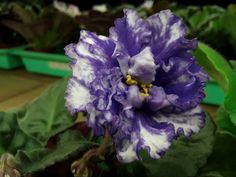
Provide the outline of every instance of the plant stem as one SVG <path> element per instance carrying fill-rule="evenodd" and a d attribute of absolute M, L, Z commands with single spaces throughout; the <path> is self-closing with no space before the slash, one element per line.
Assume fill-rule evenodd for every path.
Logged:
<path fill-rule="evenodd" d="M 76 174 L 80 173 L 80 174 L 85 172 L 87 170 L 91 163 L 95 161 L 95 162 L 100 159 L 103 159 L 106 154 L 107 153 L 110 140 L 110 135 L 109 137 L 108 132 L 106 132 L 105 136 L 102 141 L 102 142 L 99 147 L 88 150 L 80 159 L 74 162 L 71 166 L 72 174 L 73 172 L 74 176 L 78 176 Z"/>

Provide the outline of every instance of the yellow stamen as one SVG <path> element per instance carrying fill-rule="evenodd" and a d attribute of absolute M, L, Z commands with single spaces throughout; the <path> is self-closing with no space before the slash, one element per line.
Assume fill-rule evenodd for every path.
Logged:
<path fill-rule="evenodd" d="M 152 87 L 152 84 L 148 84 L 147 87 L 150 88 Z"/>
<path fill-rule="evenodd" d="M 140 82 L 134 79 L 133 79 L 131 75 L 127 75 L 126 78 L 126 83 L 129 85 L 137 85 L 141 87 L 143 91 L 143 93 L 141 93 L 141 96 L 145 97 L 149 96 L 149 88 L 153 87 L 152 86 L 152 84 L 147 84 L 149 85 Z"/>
<path fill-rule="evenodd" d="M 149 90 L 150 86 L 151 88 L 150 84 L 148 85 L 141 83 L 140 86 L 142 89 L 144 93 L 141 93 L 141 95 L 145 97 L 150 95 L 149 94 L 149 92 L 148 94 Z"/>
<path fill-rule="evenodd" d="M 146 97 L 150 95 L 147 93 L 140 93 L 141 96 Z"/>
<path fill-rule="evenodd" d="M 126 83 L 129 85 L 136 85 L 139 83 L 130 76 L 132 75 L 127 75 L 126 78 Z"/>

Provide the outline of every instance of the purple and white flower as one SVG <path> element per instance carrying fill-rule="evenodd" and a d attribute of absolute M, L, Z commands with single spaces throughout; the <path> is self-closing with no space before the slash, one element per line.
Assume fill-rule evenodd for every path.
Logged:
<path fill-rule="evenodd" d="M 196 133 L 204 126 L 204 120 L 205 116 L 199 104 L 204 97 L 203 88 L 208 77 L 199 65 L 197 65 L 195 59 L 191 53 L 197 46 L 197 39 L 189 40 L 185 38 L 186 27 L 182 20 L 176 16 L 169 10 L 165 10 L 153 15 L 146 19 L 142 19 L 135 10 L 125 9 L 123 18 L 115 20 L 115 26 L 110 28 L 110 36 L 108 37 L 97 35 L 94 33 L 82 30 L 80 34 L 80 41 L 76 44 L 70 44 L 65 47 L 66 54 L 71 58 L 70 66 L 73 73 L 68 83 L 65 99 L 67 107 L 72 114 L 82 111 L 87 111 L 87 123 L 98 136 L 104 136 L 107 131 L 111 137 L 115 145 L 118 159 L 123 162 L 130 162 L 140 159 L 139 154 L 139 150 L 147 150 L 151 157 L 157 159 L 169 148 L 173 140 L 182 133 L 186 136 Z"/>

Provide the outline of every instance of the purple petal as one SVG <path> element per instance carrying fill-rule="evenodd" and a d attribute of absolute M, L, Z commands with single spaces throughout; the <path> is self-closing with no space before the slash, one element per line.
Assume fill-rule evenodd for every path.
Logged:
<path fill-rule="evenodd" d="M 184 112 L 182 112 L 178 114 L 177 113 L 173 114 L 157 114 L 155 120 L 160 123 L 169 123 L 173 124 L 175 131 L 176 135 L 178 135 L 183 132 L 185 136 L 189 136 L 193 133 L 197 133 L 199 132 L 201 128 L 203 128 L 205 121 L 205 115 L 200 106 L 198 106 L 194 108 Z"/>
<path fill-rule="evenodd" d="M 146 101 L 146 104 L 149 110 L 153 112 L 156 112 L 161 109 L 167 108 L 167 107 L 172 105 L 178 98 L 178 96 L 173 94 L 169 94 L 171 95 L 166 94 L 163 88 L 162 87 L 158 87 L 154 86 L 149 89 L 149 96 Z"/>
<path fill-rule="evenodd" d="M 112 56 L 115 46 L 115 44 L 109 38 L 102 36 L 98 36 L 94 33 L 89 32 L 85 31 L 81 31 L 81 34 L 79 43 L 75 44 L 70 44 L 65 47 L 65 51 L 67 56 L 68 56 L 72 59 L 70 65 L 71 68 L 73 73 L 73 76 L 79 79 L 79 80 L 83 79 L 84 81 L 88 83 L 92 81 L 96 76 L 97 72 L 99 72 L 99 68 L 110 68 L 118 64 L 116 60 L 112 60 Z"/>
<path fill-rule="evenodd" d="M 90 92 L 90 93 L 93 97 L 93 100 L 89 106 L 87 106 L 88 118 L 88 122 L 87 122 L 89 127 L 93 128 L 95 134 L 99 136 L 104 135 L 105 131 L 108 127 L 108 125 L 115 118 L 119 111 L 119 108 L 120 104 L 114 101 L 114 97 L 117 92 L 120 81 L 121 83 L 122 74 L 119 70 L 119 68 L 114 68 L 110 70 L 101 70 L 99 75 L 96 75 L 96 79 L 93 81 L 88 85 Z"/>
<path fill-rule="evenodd" d="M 173 126 L 171 124 L 161 123 L 157 123 L 153 121 L 151 117 L 147 117 L 143 115 L 140 115 L 136 114 L 135 117 L 135 123 L 135 127 L 131 130 L 129 140 L 127 137 L 118 143 L 121 143 L 121 147 L 120 149 L 118 145 L 117 147 L 117 158 L 122 162 L 128 163 L 139 159 L 139 155 L 138 155 L 141 150 L 147 150 L 149 154 L 152 158 L 157 159 L 161 157 L 162 153 L 166 151 L 170 146 L 173 139 L 175 135 L 174 134 Z"/>
<path fill-rule="evenodd" d="M 208 79 L 208 78 L 207 74 L 203 71 L 201 67 L 197 65 L 194 58 L 189 58 L 189 56 L 185 57 L 184 56 L 182 57 L 173 57 L 168 60 L 168 64 L 167 62 L 162 63 L 161 68 L 160 66 L 157 70 L 156 79 L 155 83 L 162 86 L 166 93 L 167 94 L 173 94 L 178 96 L 178 98 L 175 102 L 174 105 L 180 109 L 185 110 L 192 108 L 199 104 L 204 97 L 204 92 L 203 88 Z"/>
<path fill-rule="evenodd" d="M 177 52 L 181 50 L 186 50 L 184 51 L 196 49 L 197 43 L 196 39 L 192 40 L 188 40 L 184 38 L 186 30 L 186 26 L 180 18 L 176 16 L 169 10 L 164 10 L 154 15 L 149 17 L 147 20 L 152 30 L 152 37 L 150 41 L 151 48 L 156 60 L 164 60 L 172 56 Z"/>
<path fill-rule="evenodd" d="M 77 45 L 76 50 L 79 55 L 90 57 L 94 59 L 103 62 L 101 63 L 106 63 L 106 64 L 110 62 L 110 58 L 114 52 L 115 46 L 114 42 L 109 38 L 105 36 L 97 35 L 94 33 L 83 30 L 80 33 L 80 39 L 79 44 L 81 45 Z"/>
<path fill-rule="evenodd" d="M 165 93 L 178 95 L 178 98 L 175 103 L 177 107 L 181 109 L 186 110 L 194 107 L 199 104 L 204 97 L 205 96 L 203 88 L 205 84 L 205 83 L 208 79 L 208 76 L 203 72 L 201 68 L 194 63 L 187 68 L 186 68 L 182 75 L 180 75 L 178 79 L 175 80 L 177 81 L 171 82 L 165 86 L 165 91 L 167 92 Z M 191 71 L 194 69 L 196 71 Z"/>
<path fill-rule="evenodd" d="M 115 27 L 110 28 L 110 38 L 117 42 L 117 48 L 115 53 L 124 52 L 131 56 L 137 55 L 148 42 L 151 34 L 148 23 L 140 17 L 136 11 L 128 9 L 124 9 L 124 17 L 116 20 L 115 23 Z"/>
<path fill-rule="evenodd" d="M 134 56 L 130 59 L 130 65 L 131 65 L 128 71 L 129 76 L 130 75 L 140 82 L 145 84 L 149 84 L 155 80 L 156 68 L 156 66 L 154 62 L 153 55 L 151 51 L 150 47 L 147 47 L 144 49 L 138 54 Z"/>

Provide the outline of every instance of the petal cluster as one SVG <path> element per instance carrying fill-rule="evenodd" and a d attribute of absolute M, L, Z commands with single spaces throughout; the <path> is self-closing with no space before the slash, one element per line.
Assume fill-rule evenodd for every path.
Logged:
<path fill-rule="evenodd" d="M 167 9 L 145 19 L 142 19 L 135 10 L 124 9 L 124 17 L 116 20 L 114 27 L 110 28 L 110 37 L 100 36 L 88 31 L 81 31 L 78 44 L 70 44 L 65 47 L 66 54 L 71 58 L 70 66 L 73 73 L 69 81 L 65 96 L 66 102 L 66 106 L 72 114 L 81 111 L 87 111 L 87 125 L 92 128 L 96 135 L 101 136 L 108 132 L 112 138 L 116 148 L 118 159 L 123 162 L 130 162 L 140 159 L 139 155 L 139 151 L 146 149 L 152 158 L 160 158 L 169 147 L 174 139 L 182 133 L 186 136 L 196 133 L 204 126 L 204 114 L 199 104 L 204 97 L 203 88 L 208 77 L 199 65 L 197 65 L 195 59 L 191 53 L 197 46 L 197 39 L 190 40 L 185 38 L 186 27 L 182 20 Z"/>

